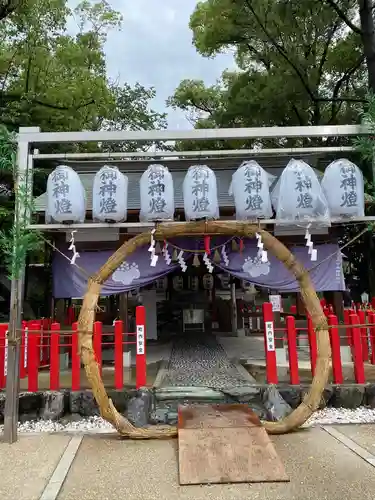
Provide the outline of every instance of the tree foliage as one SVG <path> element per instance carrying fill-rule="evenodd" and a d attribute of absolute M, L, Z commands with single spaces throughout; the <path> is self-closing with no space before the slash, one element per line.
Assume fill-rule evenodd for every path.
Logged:
<path fill-rule="evenodd" d="M 197 127 L 220 126 L 225 127 L 275 125 L 281 126 L 350 123 L 356 120 L 366 94 L 366 70 L 360 34 L 349 29 L 345 20 L 324 0 L 206 0 L 198 3 L 190 21 L 195 46 L 201 55 L 211 57 L 223 52 L 232 51 L 239 69 L 235 71 L 225 71 L 220 80 L 214 86 L 207 86 L 201 81 L 183 80 L 169 101 L 169 105 L 185 110 Z M 337 2 L 348 18 L 354 18 L 356 11 L 356 0 L 338 0 Z"/>
<path fill-rule="evenodd" d="M 121 15 L 113 10 L 105 0 L 93 2 L 83 0 L 73 12 L 69 9 L 67 0 L 29 0 L 0 22 L 0 108 L 1 122 L 13 130 L 21 126 L 40 126 L 42 130 L 78 130 L 85 129 L 98 130 L 109 125 L 124 129 L 165 127 L 165 116 L 149 109 L 149 103 L 154 95 L 154 90 L 145 88 L 139 84 L 133 87 L 110 80 L 107 75 L 104 47 L 108 30 L 121 28 Z M 67 27 L 69 17 L 74 15 L 77 23 L 77 34 L 68 34 Z"/>

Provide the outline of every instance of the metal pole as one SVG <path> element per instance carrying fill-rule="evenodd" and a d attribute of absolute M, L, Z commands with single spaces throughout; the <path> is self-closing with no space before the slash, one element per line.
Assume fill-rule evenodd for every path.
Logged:
<path fill-rule="evenodd" d="M 19 406 L 18 407 L 19 400 L 18 396 L 19 392 L 20 338 L 22 311 L 22 306 L 24 291 L 24 283 L 25 269 L 24 267 L 18 276 L 13 276 L 11 283 L 11 293 L 9 323 L 9 328 L 7 338 L 8 342 L 7 353 L 7 365 L 6 398 L 4 416 L 4 441 L 11 444 L 17 441 L 17 433 Z M 30 208 L 20 193 L 25 192 L 32 197 L 32 164 L 28 167 L 29 143 L 26 137 L 20 132 L 18 139 L 17 162 L 16 170 L 15 187 L 15 213 L 14 220 L 16 229 L 22 223 L 22 219 L 26 219 L 24 224 L 26 225 L 30 216 Z M 35 133 L 35 128 L 25 129 L 19 129 L 24 133 L 29 131 Z"/>

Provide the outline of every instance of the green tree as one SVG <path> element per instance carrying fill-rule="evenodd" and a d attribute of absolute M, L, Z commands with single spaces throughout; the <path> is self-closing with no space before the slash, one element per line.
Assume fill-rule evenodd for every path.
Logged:
<path fill-rule="evenodd" d="M 347 28 L 346 23 L 332 7 L 323 1 L 305 0 L 206 0 L 198 3 L 190 21 L 195 47 L 202 56 L 211 57 L 224 52 L 233 51 L 238 71 L 225 71 L 218 83 L 207 88 L 202 81 L 183 80 L 169 101 L 169 105 L 185 110 L 198 127 L 216 126 L 231 127 L 235 126 L 290 125 L 308 125 L 349 123 L 357 120 L 358 114 L 366 94 L 366 70 L 360 36 Z M 354 17 L 356 1 L 352 0 L 340 0 L 340 7 Z"/>
<path fill-rule="evenodd" d="M 1 122 L 13 130 L 21 126 L 39 125 L 43 130 L 63 130 L 68 131 L 85 129 L 98 130 L 109 124 L 125 129 L 165 127 L 165 116 L 149 109 L 149 103 L 154 94 L 153 89 L 147 89 L 138 84 L 133 88 L 126 84 L 121 86 L 107 77 L 104 47 L 108 30 L 121 28 L 121 15 L 113 10 L 105 0 L 95 2 L 83 1 L 72 13 L 66 0 L 30 0 L 1 21 L 0 38 L 0 108 Z M 77 19 L 78 33 L 74 36 L 67 33 L 67 20 L 71 14 Z"/>

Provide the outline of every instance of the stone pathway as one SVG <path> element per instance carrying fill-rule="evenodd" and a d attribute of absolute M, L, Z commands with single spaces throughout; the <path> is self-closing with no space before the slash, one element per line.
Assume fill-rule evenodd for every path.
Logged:
<path fill-rule="evenodd" d="M 235 364 L 230 361 L 226 353 L 213 335 L 197 335 L 191 334 L 176 340 L 173 346 L 167 372 L 161 384 L 161 387 L 174 386 L 184 386 L 207 387 L 224 390 L 241 385 L 250 385 L 254 382 L 251 376 L 239 370 Z"/>

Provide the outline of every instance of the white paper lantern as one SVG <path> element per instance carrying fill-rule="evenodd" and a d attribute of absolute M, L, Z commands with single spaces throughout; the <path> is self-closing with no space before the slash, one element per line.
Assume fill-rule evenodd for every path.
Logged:
<path fill-rule="evenodd" d="M 252 161 L 243 162 L 233 175 L 231 184 L 229 194 L 233 194 L 235 204 L 237 220 L 252 220 L 260 218 L 271 218 L 273 213 L 271 203 L 269 188 L 269 180 L 266 172 L 257 162 L 252 160 Z"/>
<path fill-rule="evenodd" d="M 215 219 L 219 218 L 219 210 L 216 177 L 214 173 L 208 166 L 202 165 L 197 165 L 189 168 L 183 182 L 183 192 L 185 216 L 187 220 L 195 220 L 204 218 L 211 219 Z"/>
<path fill-rule="evenodd" d="M 155 164 L 149 166 L 147 170 L 142 174 L 140 181 L 140 220 L 144 222 L 164 220 L 173 220 L 174 214 L 174 195 L 173 178 L 167 167 Z"/>
<path fill-rule="evenodd" d="M 329 206 L 331 217 L 364 217 L 364 181 L 362 173 L 358 167 L 353 163 L 346 159 L 340 159 L 333 162 L 326 168 L 321 185 Z"/>
<path fill-rule="evenodd" d="M 118 170 L 118 168 L 105 165 L 95 174 L 93 185 L 93 219 L 102 222 L 120 222 L 126 220 L 127 216 L 128 182 L 128 178 Z"/>
<path fill-rule="evenodd" d="M 317 176 L 314 171 L 308 164 L 301 160 L 296 160 L 292 159 L 284 169 L 273 190 L 271 196 L 271 200 L 273 205 L 276 210 L 276 218 L 279 224 L 301 224 L 306 225 L 310 223 L 314 223 L 314 225 L 330 225 L 330 216 L 327 202 Z"/>
<path fill-rule="evenodd" d="M 47 182 L 47 197 L 46 222 L 69 223 L 83 223 L 85 219 L 86 203 L 86 194 L 82 183 L 78 174 L 70 167 L 62 165 L 56 168 L 49 176 Z"/>

